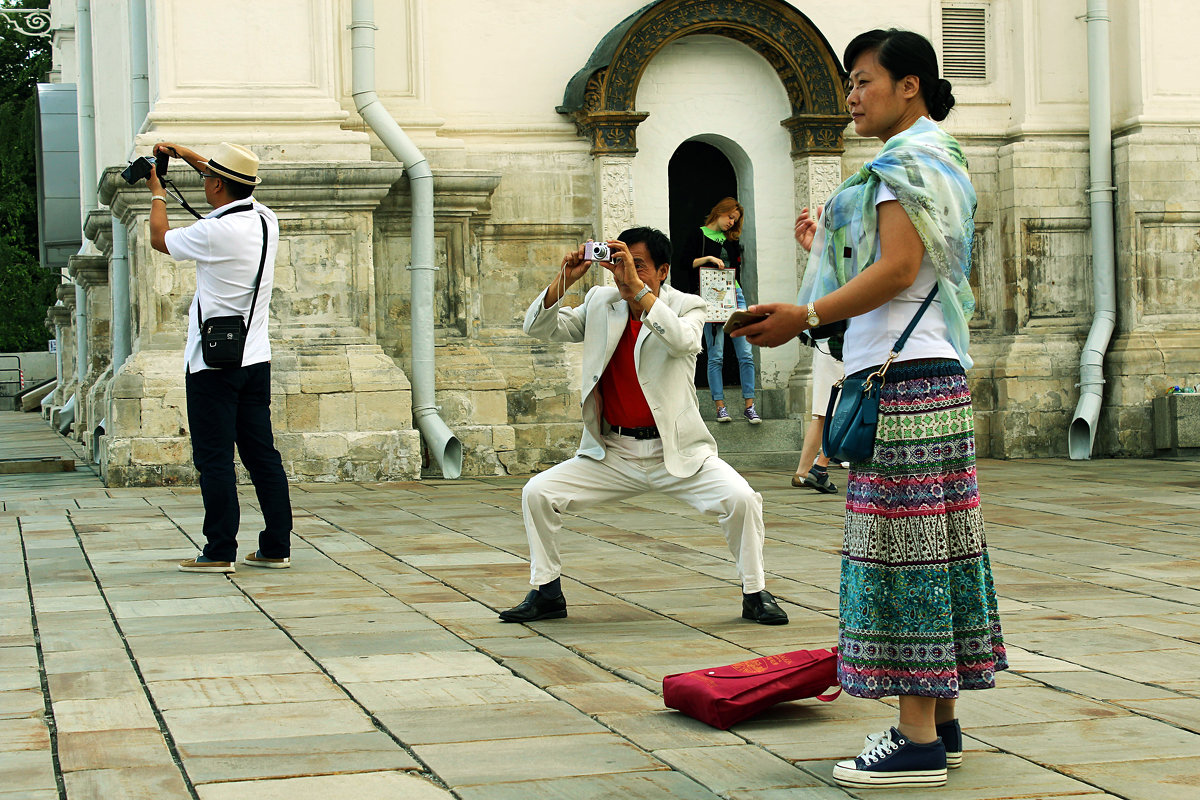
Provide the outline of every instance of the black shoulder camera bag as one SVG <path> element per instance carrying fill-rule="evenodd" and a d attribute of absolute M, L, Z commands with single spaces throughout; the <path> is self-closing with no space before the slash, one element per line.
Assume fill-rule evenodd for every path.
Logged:
<path fill-rule="evenodd" d="M 237 368 L 241 366 L 249 325 L 252 320 L 266 257 L 268 233 L 265 217 L 260 214 L 263 236 L 263 243 L 257 275 L 255 279 L 253 295 L 248 317 L 244 319 L 239 315 L 204 318 L 197 292 L 197 308 L 203 360 L 211 368 Z M 252 204 L 231 209 L 219 215 L 250 211 L 254 210 Z"/>

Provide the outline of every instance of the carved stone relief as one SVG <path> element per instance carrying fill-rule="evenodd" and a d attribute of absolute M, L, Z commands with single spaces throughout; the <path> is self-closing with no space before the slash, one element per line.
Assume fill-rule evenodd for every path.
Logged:
<path fill-rule="evenodd" d="M 622 231 L 634 225 L 635 212 L 633 186 L 633 157 L 621 157 L 609 156 L 596 158 L 597 184 L 600 188 L 601 199 L 599 224 L 596 232 L 598 236 L 614 237 Z"/>

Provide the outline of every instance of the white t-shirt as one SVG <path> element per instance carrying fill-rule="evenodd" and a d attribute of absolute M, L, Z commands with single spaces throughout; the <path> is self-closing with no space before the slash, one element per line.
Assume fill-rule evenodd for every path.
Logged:
<path fill-rule="evenodd" d="M 936 283 L 936 270 L 929 256 L 925 252 L 914 284 L 878 308 L 849 320 L 844 343 L 844 368 L 847 375 L 884 363 L 894 345 Z M 932 358 L 948 358 L 957 360 L 958 356 L 948 338 L 948 331 L 942 311 L 940 293 L 930 305 L 912 333 L 896 361 Z M 882 182 L 876 196 L 876 205 L 898 198 Z M 876 243 L 876 259 L 881 258 L 881 245 L 877 234 Z"/>
<path fill-rule="evenodd" d="M 201 353 L 197 304 L 198 300 L 205 318 L 236 315 L 248 316 L 262 250 L 263 237 L 260 216 L 267 220 L 267 252 L 256 304 L 248 332 L 242 364 L 246 366 L 271 360 L 271 352 L 267 329 L 275 260 L 278 246 L 278 220 L 274 213 L 251 197 L 222 206 L 187 227 L 169 229 L 165 236 L 165 244 L 171 256 L 177 261 L 191 260 L 196 263 L 197 292 L 190 306 L 185 361 L 187 369 L 192 372 L 209 369 Z M 252 204 L 254 211 L 223 213 L 238 206 Z"/>

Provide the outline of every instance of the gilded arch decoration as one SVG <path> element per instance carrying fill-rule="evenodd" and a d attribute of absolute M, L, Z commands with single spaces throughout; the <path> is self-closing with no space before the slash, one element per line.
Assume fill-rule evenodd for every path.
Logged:
<path fill-rule="evenodd" d="M 650 60 L 667 45 L 684 36 L 702 34 L 723 36 L 744 43 L 772 64 L 786 91 L 792 114 L 780 123 L 790 132 L 794 155 L 837 155 L 843 151 L 843 130 L 849 121 L 844 94 L 844 70 L 827 40 L 806 16 L 782 0 L 660 0 L 642 8 L 613 28 L 599 43 L 586 65 L 569 80 L 559 112 L 572 116 L 581 135 L 591 138 L 594 155 L 631 155 L 636 152 L 636 128 L 648 115 L 633 108 L 638 84 Z"/>

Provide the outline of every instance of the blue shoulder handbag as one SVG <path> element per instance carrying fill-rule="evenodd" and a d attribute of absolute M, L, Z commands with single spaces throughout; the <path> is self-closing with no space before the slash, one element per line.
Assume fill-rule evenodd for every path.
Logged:
<path fill-rule="evenodd" d="M 877 425 L 879 401 L 887 370 L 902 348 L 936 295 L 938 288 L 936 284 L 892 349 L 885 363 L 865 376 L 847 376 L 835 383 L 831 392 L 823 429 L 823 452 L 831 460 L 855 463 L 869 460 L 873 453 Z"/>

